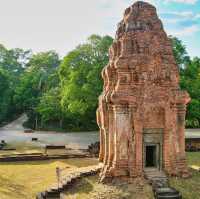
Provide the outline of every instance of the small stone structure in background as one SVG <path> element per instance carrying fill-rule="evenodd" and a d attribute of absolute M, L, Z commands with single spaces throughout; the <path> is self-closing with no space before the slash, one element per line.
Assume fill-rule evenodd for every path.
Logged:
<path fill-rule="evenodd" d="M 100 130 L 100 150 L 99 159 L 104 165 L 100 175 L 102 181 L 109 178 L 114 178 L 127 179 L 144 176 L 144 173 L 152 169 L 160 171 L 164 171 L 169 175 L 188 177 L 188 172 L 185 157 L 185 139 L 184 131 L 186 107 L 190 100 L 188 92 L 180 90 L 179 83 L 179 71 L 173 54 L 171 41 L 165 32 L 161 20 L 157 17 L 156 8 L 148 3 L 142 2 L 137 2 L 125 10 L 123 19 L 119 24 L 116 34 L 116 38 L 109 51 L 109 64 L 102 70 L 102 75 L 104 82 L 103 92 L 99 98 L 99 106 L 97 112 L 97 120 Z"/>

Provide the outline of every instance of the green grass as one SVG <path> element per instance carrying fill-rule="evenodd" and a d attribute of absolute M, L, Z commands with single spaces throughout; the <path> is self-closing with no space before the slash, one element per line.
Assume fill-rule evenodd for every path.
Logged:
<path fill-rule="evenodd" d="M 188 179 L 172 178 L 170 178 L 170 182 L 171 186 L 175 188 L 181 192 L 183 197 L 183 199 L 200 199 L 200 172 L 194 171 L 192 171 L 192 177 Z"/>
<path fill-rule="evenodd" d="M 170 178 L 170 184 L 182 193 L 183 199 L 200 199 L 200 172 L 192 170 L 191 171 L 192 177 L 188 179 L 174 178 L 176 177 Z M 187 159 L 188 165 L 195 165 L 200 166 L 200 152 L 190 152 L 188 153 L 187 154 Z"/>
<path fill-rule="evenodd" d="M 196 165 L 200 166 L 200 152 L 190 152 L 186 153 L 187 157 L 187 161 L 188 165 Z"/>
<path fill-rule="evenodd" d="M 99 162 L 95 159 L 91 159 L 70 159 L 66 160 L 46 161 L 23 162 L 9 163 L 0 163 L 0 199 L 33 199 L 37 193 L 46 189 L 50 186 L 56 182 L 55 168 L 58 166 L 62 168 L 69 167 L 70 170 L 74 168 L 96 164 Z M 140 199 L 152 199 L 151 186 L 145 185 L 142 192 L 137 190 L 134 185 L 112 186 L 100 184 L 98 182 L 98 176 L 93 176 L 95 177 L 86 178 L 81 181 L 79 186 L 74 187 L 70 192 L 65 193 L 67 199 L 74 199 L 76 195 L 76 199 L 91 199 L 97 197 L 98 199 L 98 194 L 104 194 L 108 193 L 108 197 L 105 199 L 113 198 L 119 199 L 117 198 Z M 171 185 L 180 190 L 183 195 L 183 199 L 200 199 L 200 173 L 196 171 L 192 171 L 192 177 L 188 179 L 170 178 Z M 187 153 L 187 159 L 189 165 L 195 165 L 200 166 L 200 152 L 195 152 L 193 153 Z"/>
<path fill-rule="evenodd" d="M 50 186 L 56 182 L 56 178 L 55 171 L 56 167 L 58 166 L 62 168 L 69 167 L 69 169 L 73 169 L 73 168 L 97 164 L 97 159 L 70 159 L 66 160 L 48 161 L 21 162 L 13 163 L 0 163 L 0 199 L 34 199 L 37 193 L 46 189 Z"/>

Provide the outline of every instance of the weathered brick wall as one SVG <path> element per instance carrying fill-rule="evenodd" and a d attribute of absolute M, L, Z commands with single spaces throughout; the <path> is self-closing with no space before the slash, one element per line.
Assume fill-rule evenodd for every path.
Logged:
<path fill-rule="evenodd" d="M 170 174 L 179 175 L 187 174 L 187 169 L 185 164 L 184 139 L 184 126 L 186 106 L 190 99 L 187 92 L 181 91 L 179 87 L 179 77 L 178 68 L 173 55 L 171 42 L 164 31 L 162 23 L 157 15 L 155 7 L 147 3 L 141 2 L 137 2 L 125 10 L 123 21 L 119 23 L 114 42 L 109 51 L 109 64 L 102 70 L 102 75 L 104 82 L 104 86 L 102 94 L 99 98 L 99 107 L 97 111 L 97 119 L 100 130 L 100 140 L 101 144 L 100 155 L 100 161 L 104 162 L 104 167 L 101 173 L 102 180 L 106 177 L 133 177 L 142 176 L 144 168 L 143 155 L 143 141 L 144 129 L 163 129 L 162 138 L 162 169 Z"/>

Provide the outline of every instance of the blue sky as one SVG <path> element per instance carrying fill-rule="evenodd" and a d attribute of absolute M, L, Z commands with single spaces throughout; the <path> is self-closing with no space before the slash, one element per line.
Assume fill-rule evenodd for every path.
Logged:
<path fill-rule="evenodd" d="M 189 55 L 193 57 L 196 56 L 200 56 L 200 0 L 149 0 L 149 2 L 156 6 L 158 14 L 162 21 L 164 25 L 165 30 L 168 35 L 172 35 L 177 37 L 182 40 L 187 49 Z M 113 5 L 118 2 L 119 6 L 129 5 L 134 1 L 126 0 L 122 1 L 118 0 L 116 1 L 108 0 L 104 0 L 104 8 L 109 10 L 113 9 L 113 11 L 117 8 Z M 113 27 L 113 23 L 117 21 L 121 13 L 119 13 L 118 16 L 113 15 L 107 23 L 108 32 L 110 27 Z"/>
<path fill-rule="evenodd" d="M 107 34 L 113 36 L 115 35 L 116 27 L 117 23 L 122 19 L 123 13 L 126 7 L 130 6 L 135 1 L 131 0 L 49 0 L 0 0 L 0 22 L 1 26 L 0 35 L 0 42 L 9 48 L 13 48 L 18 47 L 27 49 L 32 48 L 34 52 L 44 51 L 52 49 L 56 50 L 62 57 L 79 44 L 84 42 L 88 36 L 95 33 L 98 34 L 103 35 Z M 174 35 L 181 39 L 186 46 L 190 56 L 200 56 L 200 0 L 148 0 L 156 6 L 159 16 L 162 20 L 166 31 L 169 35 Z"/>
<path fill-rule="evenodd" d="M 168 34 L 170 34 L 176 36 L 181 39 L 186 46 L 189 54 L 192 56 L 200 56 L 200 0 L 169 0 L 167 1 L 158 1 L 157 4 L 158 13 L 163 22 L 165 28 Z"/>

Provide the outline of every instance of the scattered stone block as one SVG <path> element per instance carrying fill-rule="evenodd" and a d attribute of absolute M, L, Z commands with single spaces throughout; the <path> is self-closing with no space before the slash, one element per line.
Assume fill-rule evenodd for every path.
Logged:
<path fill-rule="evenodd" d="M 33 133 L 35 131 L 31 129 L 26 129 L 25 128 L 24 133 Z"/>
<path fill-rule="evenodd" d="M 182 199 L 182 197 L 180 193 L 175 189 L 170 187 L 166 187 L 168 188 L 156 188 L 155 191 L 155 198 L 158 199 Z"/>

